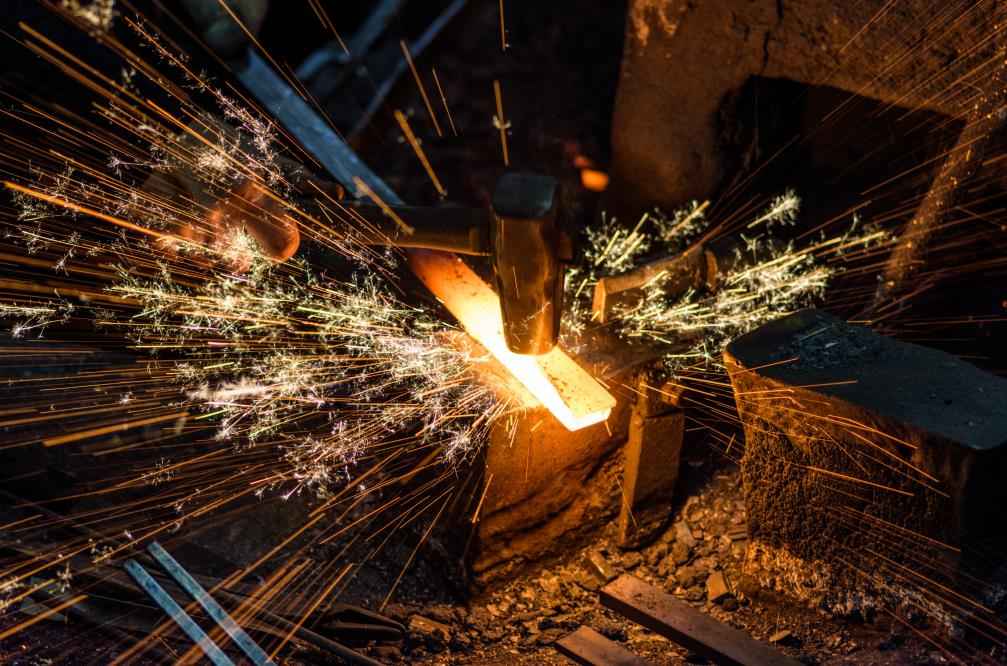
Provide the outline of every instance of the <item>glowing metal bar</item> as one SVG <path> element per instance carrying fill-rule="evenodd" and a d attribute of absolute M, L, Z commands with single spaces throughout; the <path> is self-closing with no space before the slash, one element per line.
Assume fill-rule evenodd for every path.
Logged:
<path fill-rule="evenodd" d="M 465 330 L 509 370 L 527 390 L 547 408 L 570 431 L 605 421 L 615 403 L 615 398 L 559 348 L 538 357 L 517 355 L 509 351 L 503 337 L 500 305 L 497 294 L 454 255 L 420 250 L 406 250 L 412 269 L 460 322 Z M 388 206 L 402 205 L 402 201 L 394 191 L 361 161 L 353 151 L 301 97 L 255 52 L 249 51 L 246 67 L 238 72 L 239 79 L 295 138 L 342 184 L 355 192 L 363 184 Z M 452 7 L 464 5 L 464 0 L 456 0 Z"/>
<path fill-rule="evenodd" d="M 537 399 L 569 430 L 574 431 L 606 420 L 616 402 L 614 397 L 561 349 L 557 348 L 541 356 L 518 355 L 508 350 L 503 336 L 501 311 L 498 297 L 494 291 L 456 256 L 448 253 L 413 250 L 408 255 L 411 269 L 458 320 L 469 334 L 482 345 Z"/>

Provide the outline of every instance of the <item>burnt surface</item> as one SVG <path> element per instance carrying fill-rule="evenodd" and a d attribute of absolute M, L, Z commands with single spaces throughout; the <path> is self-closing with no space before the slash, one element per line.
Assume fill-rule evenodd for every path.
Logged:
<path fill-rule="evenodd" d="M 980 451 L 999 447 L 1007 442 L 1007 381 L 939 350 L 898 341 L 878 334 L 863 326 L 851 325 L 820 311 L 805 310 L 767 325 L 731 343 L 727 351 L 746 368 L 769 366 L 756 371 L 764 378 L 789 386 L 814 386 L 817 393 L 845 401 L 968 448 Z"/>
<path fill-rule="evenodd" d="M 899 606 L 935 581 L 960 591 L 983 595 L 985 587 L 970 575 L 990 572 L 989 552 L 1002 552 L 1002 520 L 989 509 L 1004 502 L 1003 484 L 995 480 L 1004 472 L 1007 417 L 1003 411 L 1007 382 L 942 352 L 892 340 L 817 311 L 805 310 L 771 323 L 729 345 L 725 355 L 747 437 L 743 469 L 750 535 L 758 544 L 749 554 L 754 566 L 777 571 L 782 588 L 799 597 L 819 598 L 834 609 L 861 610 L 882 600 Z M 810 586 L 792 584 L 802 567 L 820 572 Z M 937 609 L 944 600 L 936 593 L 929 600 Z"/>

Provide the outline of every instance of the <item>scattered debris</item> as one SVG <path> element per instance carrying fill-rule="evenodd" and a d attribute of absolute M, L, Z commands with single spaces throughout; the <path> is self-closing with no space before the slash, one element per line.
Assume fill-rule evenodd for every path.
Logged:
<path fill-rule="evenodd" d="M 595 550 L 590 550 L 586 559 L 586 564 L 589 572 L 598 578 L 604 583 L 608 583 L 616 578 L 618 574 L 599 551 Z"/>
<path fill-rule="evenodd" d="M 795 643 L 793 633 L 789 630 L 785 629 L 776 632 L 769 637 L 769 642 L 773 644 L 791 644 Z"/>
<path fill-rule="evenodd" d="M 408 628 L 411 634 L 418 636 L 433 644 L 446 645 L 451 641 L 452 632 L 451 627 L 447 625 L 420 615 L 412 615 L 409 619 Z"/>
<path fill-rule="evenodd" d="M 731 591 L 723 572 L 719 571 L 715 571 L 708 576 L 706 583 L 707 591 L 707 598 L 714 603 L 720 603 L 731 596 Z"/>
<path fill-rule="evenodd" d="M 692 532 L 692 529 L 688 523 L 683 519 L 676 522 L 674 526 L 676 543 L 684 544 L 686 547 L 691 548 L 695 546 L 697 542 Z"/>
<path fill-rule="evenodd" d="M 682 541 L 676 541 L 672 547 L 671 558 L 675 564 L 680 566 L 686 564 L 689 560 L 691 556 L 691 551 L 690 546 Z"/>

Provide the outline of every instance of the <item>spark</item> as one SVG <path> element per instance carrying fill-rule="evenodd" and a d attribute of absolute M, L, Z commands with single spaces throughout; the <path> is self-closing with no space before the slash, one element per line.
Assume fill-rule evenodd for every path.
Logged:
<path fill-rule="evenodd" d="M 507 132 L 510 127 L 510 123 L 505 118 L 503 110 L 503 104 L 501 88 L 500 84 L 498 80 L 494 80 L 493 84 L 496 107 L 496 114 L 493 118 L 493 126 L 498 129 L 500 134 L 501 146 L 504 165 L 508 167 L 510 163 L 507 140 Z"/>
<path fill-rule="evenodd" d="M 61 7 L 77 18 L 81 19 L 90 27 L 100 33 L 108 33 L 111 29 L 118 12 L 115 9 L 115 0 L 95 0 L 83 3 L 79 0 L 62 0 Z"/>
<path fill-rule="evenodd" d="M 406 235 L 412 235 L 416 229 L 407 223 L 375 192 L 359 177 L 354 177 L 354 183 L 360 192 L 372 200 L 375 204 L 379 206 L 384 214 L 394 221 Z"/>
<path fill-rule="evenodd" d="M 4 155 L 25 168 L 5 183 L 15 207 L 3 226 L 12 249 L 4 259 L 37 271 L 53 270 L 72 278 L 64 288 L 8 279 L 0 305 L 0 316 L 18 337 L 37 337 L 72 318 L 126 340 L 138 360 L 23 380 L 40 388 L 39 399 L 26 399 L 24 423 L 37 423 L 45 446 L 71 445 L 96 456 L 138 449 L 152 455 L 145 467 L 105 477 L 91 492 L 101 495 L 131 489 L 147 491 L 131 511 L 99 510 L 85 521 L 97 531 L 74 546 L 96 566 L 109 564 L 134 545 L 252 497 L 287 500 L 303 493 L 324 499 L 323 509 L 291 539 L 325 518 L 333 540 L 348 523 L 360 530 L 382 523 L 400 528 L 405 524 L 363 504 L 398 480 L 417 479 L 418 488 L 393 494 L 392 507 L 409 517 L 432 496 L 458 492 L 457 477 L 517 404 L 490 364 L 490 356 L 431 307 L 404 302 L 394 276 L 399 254 L 377 252 L 354 241 L 358 219 L 343 221 L 324 204 L 300 193 L 303 170 L 280 156 L 285 149 L 274 125 L 189 70 L 187 59 L 153 37 L 155 30 L 139 18 L 127 22 L 192 88 L 210 96 L 212 112 L 197 108 L 168 80 L 156 80 L 181 103 L 178 110 L 130 95 L 129 88 L 101 78 L 37 33 L 32 33 L 79 81 L 110 102 L 95 111 L 108 128 L 32 107 L 16 118 L 36 129 L 51 125 L 62 129 L 20 155 Z M 300 259 L 278 264 L 240 220 L 248 214 L 280 227 L 289 224 L 336 255 L 322 268 Z M 29 580 L 18 566 L 0 571 L 5 602 Z M 174 439 L 206 446 L 207 450 L 165 458 L 161 443 Z M 154 71 L 137 57 L 124 80 Z M 47 351 L 17 347 L 31 361 Z M 72 579 L 61 569 L 53 579 L 70 586 Z M 327 520 L 337 508 L 344 518 L 354 512 L 353 520 Z M 338 505 L 346 497 L 355 498 L 350 509 Z M 362 469 L 382 470 L 372 479 Z"/>
<path fill-rule="evenodd" d="M 506 52 L 508 45 L 506 35 L 505 15 L 504 8 L 504 0 L 499 0 L 499 25 L 500 35 L 501 51 Z"/>
<path fill-rule="evenodd" d="M 413 132 L 404 113 L 399 110 L 395 110 L 394 115 L 402 131 L 404 136 L 414 151 L 431 180 L 440 197 L 446 197 L 447 193 L 436 174 L 420 142 Z"/>
<path fill-rule="evenodd" d="M 409 49 L 404 40 L 400 40 L 400 46 L 407 63 L 412 73 L 426 108 L 429 117 L 439 138 L 444 136 L 437 119 L 423 83 L 416 68 Z"/>
<path fill-rule="evenodd" d="M 436 68 L 432 68 L 431 72 L 441 100 L 453 135 L 458 137 L 458 133 L 444 92 L 439 79 Z"/>
<path fill-rule="evenodd" d="M 741 235 L 742 245 L 735 247 L 731 256 L 719 258 L 728 268 L 717 276 L 716 288 L 690 288 L 680 294 L 668 294 L 665 287 L 672 276 L 662 271 L 644 286 L 642 301 L 614 309 L 614 332 L 624 338 L 670 348 L 664 359 L 665 369 L 672 373 L 684 368 L 689 360 L 701 359 L 712 365 L 729 341 L 761 325 L 819 301 L 838 270 L 820 259 L 828 248 L 870 247 L 890 240 L 890 235 L 871 225 L 858 230 L 859 220 L 855 219 L 849 232 L 808 247 L 798 247 L 792 242 L 781 242 L 766 233 L 749 237 Z M 586 231 L 585 264 L 569 269 L 566 283 L 572 314 L 564 324 L 564 336 L 570 343 L 592 325 L 592 314 L 589 289 L 602 275 L 622 273 L 637 268 L 652 254 L 669 255 L 684 252 L 709 224 L 705 214 L 709 202 L 693 202 L 667 217 L 658 212 L 643 215 L 632 229 L 619 225 L 617 221 L 603 215 L 599 224 Z M 776 225 L 792 225 L 796 220 L 801 200 L 790 190 L 775 198 L 747 227 L 771 229 Z"/>
<path fill-rule="evenodd" d="M 96 565 L 112 562 L 140 542 L 229 508 L 243 498 L 284 501 L 306 493 L 322 500 L 307 520 L 250 566 L 231 575 L 221 587 L 242 579 L 301 538 L 319 546 L 379 525 L 373 537 L 434 513 L 408 560 L 412 561 L 459 489 L 457 478 L 488 440 L 489 430 L 505 425 L 524 404 L 491 376 L 489 352 L 443 321 L 440 309 L 404 301 L 394 278 L 400 255 L 355 244 L 353 231 L 320 200 L 302 196 L 303 167 L 292 166 L 284 131 L 233 94 L 224 94 L 140 17 L 125 17 L 127 24 L 166 67 L 163 73 L 112 39 L 100 38 L 125 60 L 120 80 L 108 77 L 25 25 L 29 48 L 99 97 L 96 122 L 27 103 L 6 116 L 32 127 L 39 141 L 21 142 L 12 134 L 3 155 L 15 209 L 3 224 L 13 248 L 3 260 L 27 269 L 56 271 L 61 281 L 4 280 L 0 311 L 15 337 L 41 337 L 73 318 L 127 340 L 138 361 L 44 376 L 10 376 L 9 386 L 25 394 L 4 425 L 5 446 L 22 446 L 20 425 L 54 429 L 38 440 L 49 446 L 73 444 L 83 456 L 144 449 L 152 456 L 140 469 L 112 470 L 84 495 L 144 490 L 147 494 L 105 511 L 42 523 L 96 530 L 62 544 L 55 556 L 28 558 L 0 570 L 0 610 L 38 585 L 64 589 L 75 584 L 66 553 L 80 554 Z M 681 399 L 725 420 L 738 416 L 716 400 L 731 396 L 716 360 L 725 342 L 791 310 L 820 301 L 847 261 L 868 257 L 891 238 L 871 225 L 797 244 L 772 235 L 796 223 L 800 200 L 788 190 L 753 215 L 715 290 L 695 288 L 674 296 L 665 292 L 667 275 L 651 279 L 642 303 L 616 313 L 611 329 L 624 338 L 663 349 L 669 373 L 703 372 L 714 380 L 690 376 Z M 710 233 L 709 202 L 695 202 L 667 216 L 654 211 L 627 228 L 606 217 L 587 231 L 586 260 L 568 273 L 569 302 L 564 339 L 575 349 L 578 335 L 592 326 L 589 289 L 599 277 L 635 269 L 652 255 L 681 253 Z M 298 259 L 281 264 L 269 258 L 254 236 L 236 224 L 212 224 L 217 201 L 237 198 L 235 209 L 279 226 L 286 224 L 338 257 L 322 267 Z M 351 566 L 323 576 L 305 560 L 290 559 L 276 569 L 234 615 L 250 619 L 274 596 L 307 580 L 322 593 L 301 607 L 314 610 L 336 588 Z M 62 0 L 62 7 L 101 36 L 115 20 L 113 0 Z M 89 359 L 89 348 L 41 349 L 19 342 L 8 349 L 8 362 L 43 367 L 54 358 Z M 493 81 L 503 163 L 510 163 L 500 82 Z M 442 131 L 406 45 L 400 44 L 438 134 Z M 173 102 L 154 103 L 140 94 L 139 82 L 157 85 Z M 493 478 L 475 491 L 471 524 L 477 524 Z M 605 420 L 609 402 L 592 406 L 579 425 Z M 41 524 L 31 517 L 3 526 L 13 535 Z M 318 1 L 309 1 L 318 18 L 347 50 Z M 127 659 L 166 631 L 160 627 L 119 658 Z M 453 134 L 457 134 L 437 72 L 431 71 Z M 507 50 L 503 0 L 499 1 L 501 48 Z M 408 233 L 413 231 L 371 192 L 376 203 Z M 188 94 L 195 91 L 214 108 L 201 110 Z M 735 439 L 709 429 L 731 452 Z M 42 584 L 32 576 L 49 569 Z"/>
<path fill-rule="evenodd" d="M 785 193 L 775 198 L 764 212 L 758 217 L 747 225 L 748 229 L 763 225 L 770 229 L 773 224 L 791 225 L 796 221 L 800 206 L 800 200 L 794 191 L 788 189 Z"/>

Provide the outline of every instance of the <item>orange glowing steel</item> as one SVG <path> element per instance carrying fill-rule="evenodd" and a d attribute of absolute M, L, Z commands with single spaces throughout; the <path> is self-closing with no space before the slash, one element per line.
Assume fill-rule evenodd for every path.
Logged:
<path fill-rule="evenodd" d="M 499 300 L 495 292 L 457 257 L 452 254 L 428 251 L 410 251 L 409 256 L 410 265 L 414 272 L 458 320 L 466 331 L 510 371 L 519 382 L 569 430 L 574 431 L 606 420 L 615 404 L 613 396 L 564 352 L 557 348 L 542 356 L 528 356 L 515 354 L 506 347 L 502 330 L 502 319 Z"/>

